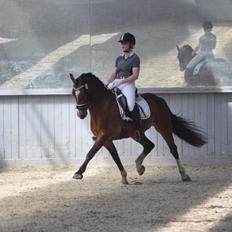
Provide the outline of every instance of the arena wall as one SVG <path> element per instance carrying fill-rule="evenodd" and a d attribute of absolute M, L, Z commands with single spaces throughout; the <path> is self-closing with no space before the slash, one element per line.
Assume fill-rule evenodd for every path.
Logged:
<path fill-rule="evenodd" d="M 74 98 L 67 92 L 55 90 L 56 92 L 40 92 L 39 94 L 35 91 L 22 92 L 17 91 L 13 97 L 11 92 L 2 94 L 0 98 L 0 166 L 5 167 L 23 165 L 48 165 L 52 166 L 63 165 L 79 165 L 84 159 L 86 154 L 93 144 L 91 130 L 90 132 L 89 118 L 82 120 L 77 118 Z M 186 91 L 179 89 L 141 89 L 140 92 L 152 92 L 165 99 L 170 107 L 172 112 L 185 118 L 194 121 L 207 135 L 208 139 L 208 143 L 199 149 L 189 145 L 175 137 L 175 139 L 181 158 L 185 163 L 192 164 L 229 164 L 232 160 L 232 96 L 231 89 L 218 89 L 217 91 L 204 88 L 205 89 L 194 89 Z M 156 147 L 147 158 L 146 163 L 154 165 L 167 165 L 174 164 L 174 160 L 169 151 L 167 146 L 161 136 L 152 128 L 145 133 L 155 143 Z M 132 164 L 143 148 L 130 139 L 126 139 L 114 142 L 124 163 Z M 102 148 L 91 163 L 93 165 L 103 165 L 112 164 L 111 158 L 106 150 Z"/>

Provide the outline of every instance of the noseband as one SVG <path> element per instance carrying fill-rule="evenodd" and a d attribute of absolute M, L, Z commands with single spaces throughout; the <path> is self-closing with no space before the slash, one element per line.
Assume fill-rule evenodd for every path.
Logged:
<path fill-rule="evenodd" d="M 85 102 L 87 103 L 80 103 L 82 104 L 76 103 L 76 109 L 81 110 L 87 110 L 89 107 L 89 102 Z M 77 88 L 73 87 L 73 89 L 75 92 L 75 96 L 77 97 L 79 93 L 76 92 L 80 92 L 80 89 L 84 88 L 84 91 L 87 91 L 88 87 L 88 86 L 86 83 L 85 85 L 81 85 L 81 86 Z M 77 98 L 76 99 L 77 101 Z"/>

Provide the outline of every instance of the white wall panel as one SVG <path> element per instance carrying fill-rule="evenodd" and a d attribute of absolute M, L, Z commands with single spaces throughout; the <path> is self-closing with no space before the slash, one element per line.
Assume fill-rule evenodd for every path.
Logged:
<path fill-rule="evenodd" d="M 232 152 L 231 153 L 232 149 L 232 94 L 228 94 L 227 97 L 227 103 L 228 115 L 227 119 L 228 119 L 228 136 L 227 140 L 228 138 L 227 152 L 231 154 Z"/>
<path fill-rule="evenodd" d="M 208 142 L 207 147 L 207 154 L 210 156 L 214 155 L 215 143 L 215 113 L 214 115 L 215 107 L 215 95 L 213 94 L 209 94 L 205 97 L 207 97 L 207 125 L 206 123 L 207 129 Z"/>
<path fill-rule="evenodd" d="M 4 142 L 4 98 L 0 98 L 0 159 L 4 160 L 3 159 L 5 158 L 5 152 L 4 147 L 5 149 Z"/>
<path fill-rule="evenodd" d="M 3 126 L 3 139 L 4 155 L 5 159 L 17 159 L 19 154 L 18 153 L 19 146 L 18 141 L 18 98 L 10 97 L 4 97 L 2 110 L 3 110 L 3 121 L 4 119 Z"/>

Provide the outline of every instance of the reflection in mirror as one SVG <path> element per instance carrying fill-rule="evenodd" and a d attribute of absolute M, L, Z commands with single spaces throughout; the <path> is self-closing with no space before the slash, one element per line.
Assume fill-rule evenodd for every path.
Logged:
<path fill-rule="evenodd" d="M 67 78 L 68 73 L 73 73 L 77 76 L 84 72 L 92 72 L 105 83 L 115 65 L 115 59 L 121 52 L 120 46 L 117 42 L 121 33 L 129 31 L 135 35 L 137 41 L 135 51 L 139 56 L 141 60 L 140 78 L 135 82 L 139 88 L 158 88 L 209 87 L 221 88 L 227 86 L 232 86 L 232 15 L 232 2 L 227 0 L 164 1 L 160 0 L 155 1 L 151 0 L 146 1 L 134 0 L 132 5 L 127 1 L 120 0 L 102 1 L 90 1 L 70 0 L 68 5 L 66 0 L 51 0 L 43 3 L 39 0 L 31 5 L 29 0 L 20 3 L 8 1 L 4 4 L 0 20 L 0 47 L 1 51 L 0 70 L 0 90 L 23 89 L 67 89 L 71 87 L 70 82 Z M 210 31 L 205 31 L 202 24 L 207 21 L 213 24 Z M 188 44 L 192 50 L 191 54 L 185 49 Z M 130 18 L 127 11 L 130 7 Z M 206 51 L 211 46 L 211 52 Z"/>

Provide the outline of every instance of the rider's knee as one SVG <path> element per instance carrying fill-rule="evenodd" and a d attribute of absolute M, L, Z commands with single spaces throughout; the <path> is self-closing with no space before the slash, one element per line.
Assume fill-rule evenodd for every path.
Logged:
<path fill-rule="evenodd" d="M 134 108 L 135 104 L 135 103 L 130 102 L 132 103 L 128 102 L 128 107 L 129 111 L 131 111 L 132 112 Z"/>
<path fill-rule="evenodd" d="M 186 70 L 191 70 L 192 69 L 192 65 L 187 64 L 189 65 L 186 66 Z"/>

